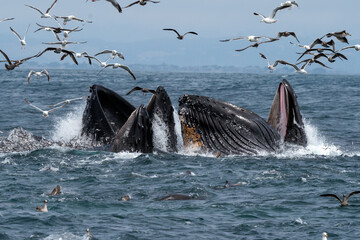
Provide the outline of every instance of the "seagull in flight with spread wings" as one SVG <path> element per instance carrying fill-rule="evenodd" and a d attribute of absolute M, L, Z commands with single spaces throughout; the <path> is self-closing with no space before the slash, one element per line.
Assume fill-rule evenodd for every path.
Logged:
<path fill-rule="evenodd" d="M 179 34 L 177 30 L 169 28 L 164 28 L 166 29 L 162 29 L 168 31 L 173 31 L 177 34 L 177 38 L 180 40 L 182 40 L 186 34 L 191 34 L 198 35 L 197 33 L 192 31 L 188 32 L 187 32 L 184 34 L 183 35 Z"/>
<path fill-rule="evenodd" d="M 26 37 L 28 30 L 30 26 L 30 24 L 29 24 L 24 35 L 23 39 L 21 39 L 20 35 L 12 28 L 10 26 L 10 29 L 15 35 L 19 40 L 23 48 L 24 47 L 25 49 L 26 43 Z"/>
<path fill-rule="evenodd" d="M 31 103 L 25 98 L 25 100 L 24 98 L 25 102 L 29 104 L 29 105 L 43 113 L 44 118 L 45 117 L 48 117 L 50 112 L 54 111 L 55 110 L 63 107 L 67 105 L 67 103 L 64 103 L 63 105 L 53 108 L 49 110 L 45 111 L 36 106 Z"/>
<path fill-rule="evenodd" d="M 285 5 L 284 6 L 280 6 L 275 8 L 272 13 L 269 17 L 267 17 L 257 12 L 252 13 L 255 15 L 261 16 L 262 18 L 263 19 L 259 22 L 263 22 L 269 24 L 276 23 L 277 21 L 278 20 L 274 19 L 275 15 L 276 15 L 277 11 L 287 8 L 291 7 L 292 6 Z"/>
<path fill-rule="evenodd" d="M 38 11 L 41 15 L 41 18 L 52 18 L 52 17 L 49 13 L 53 6 L 56 4 L 57 0 L 55 0 L 52 5 L 48 8 L 46 12 L 44 14 L 42 11 L 35 7 L 28 5 L 24 5 Z"/>
<path fill-rule="evenodd" d="M 50 81 L 50 76 L 48 72 L 46 71 L 48 70 L 43 69 L 45 70 L 43 70 L 39 72 L 38 72 L 31 70 L 28 75 L 27 80 L 28 84 L 30 83 L 30 79 L 32 75 L 34 75 L 38 77 L 43 76 L 43 75 L 47 76 L 48 81 Z"/>

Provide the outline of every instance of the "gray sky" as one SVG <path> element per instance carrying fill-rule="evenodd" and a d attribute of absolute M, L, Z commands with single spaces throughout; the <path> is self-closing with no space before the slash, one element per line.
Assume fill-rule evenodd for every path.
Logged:
<path fill-rule="evenodd" d="M 277 23 L 268 25 L 260 22 L 261 18 L 253 15 L 254 10 L 268 16 L 282 1 L 257 0 L 160 0 L 159 4 L 149 3 L 145 6 L 136 5 L 123 10 L 121 14 L 109 3 L 105 1 L 94 2 L 82 0 L 59 0 L 49 13 L 60 16 L 73 15 L 94 22 L 83 26 L 84 30 L 70 35 L 69 40 L 74 41 L 87 41 L 86 44 L 66 47 L 75 51 L 87 51 L 90 55 L 105 49 L 116 49 L 124 54 L 126 59 L 125 64 L 172 64 L 182 66 L 200 65 L 266 66 L 266 61 L 260 58 L 258 53 L 262 52 L 272 61 L 279 59 L 295 62 L 298 52 L 304 50 L 288 43 L 295 40 L 291 37 L 266 45 L 240 52 L 233 51 L 251 44 L 245 40 L 234 41 L 225 43 L 219 42 L 220 39 L 249 35 L 263 35 L 271 37 L 275 37 L 279 31 L 295 31 L 302 44 L 307 44 L 329 32 L 345 30 L 353 35 L 348 38 L 351 46 L 360 43 L 360 32 L 357 27 L 358 23 L 357 12 L 360 6 L 360 1 L 350 0 L 343 1 L 333 0 L 298 0 L 299 8 L 286 9 L 278 12 L 276 16 Z M 25 57 L 36 53 L 48 47 L 40 42 L 56 41 L 55 37 L 49 32 L 41 31 L 34 33 L 37 28 L 36 23 L 52 26 L 58 25 L 51 19 L 41 19 L 39 13 L 24 4 L 32 5 L 44 11 L 52 4 L 53 0 L 16 0 L 3 2 L 0 12 L 0 19 L 14 16 L 15 20 L 0 23 L 0 48 L 14 59 Z M 349 58 L 348 62 L 339 60 L 329 66 L 338 71 L 353 73 L 360 73 L 357 66 L 360 58 L 358 53 L 351 49 L 343 52 Z M 27 49 L 21 49 L 21 45 L 9 28 L 11 25 L 22 37 L 28 24 L 31 24 L 27 39 Z M 196 31 L 199 35 L 187 35 L 182 41 L 178 40 L 173 32 L 163 31 L 162 28 L 176 28 L 179 32 Z M 52 53 L 48 53 L 35 60 L 39 62 L 58 61 L 59 57 Z M 133 1 L 127 0 L 117 0 L 123 8 Z M 74 22 L 67 23 L 66 27 L 72 28 L 81 24 Z M 336 41 L 338 48 L 343 48 L 346 44 Z"/>

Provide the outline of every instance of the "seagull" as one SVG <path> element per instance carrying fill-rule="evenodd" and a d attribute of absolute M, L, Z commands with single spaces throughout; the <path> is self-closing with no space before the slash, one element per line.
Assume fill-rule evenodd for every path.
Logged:
<path fill-rule="evenodd" d="M 326 234 L 328 233 L 324 232 L 322 234 L 322 240 L 327 240 L 328 235 Z"/>
<path fill-rule="evenodd" d="M 9 70 L 13 70 L 15 68 L 19 66 L 24 62 L 34 57 L 37 57 L 37 55 L 32 56 L 19 60 L 10 60 L 8 56 L 0 49 L 0 53 L 2 53 L 2 54 L 5 58 L 8 64 L 5 64 L 5 68 L 9 71 Z"/>
<path fill-rule="evenodd" d="M 140 1 L 136 1 L 132 3 L 125 7 L 126 8 L 130 7 L 136 4 L 138 4 L 142 6 L 146 5 L 148 1 L 149 2 L 156 3 L 160 3 L 160 1 L 145 0 L 138 0 Z"/>
<path fill-rule="evenodd" d="M 90 59 L 94 59 L 99 62 L 100 66 L 104 68 L 107 66 L 107 62 L 111 59 L 109 58 L 105 61 L 104 62 L 100 61 L 97 57 L 89 56 L 84 56 L 87 58 L 90 60 Z"/>
<path fill-rule="evenodd" d="M 39 108 L 31 103 L 25 98 L 25 102 L 27 103 L 34 108 L 42 112 L 44 117 L 45 117 L 45 118 L 49 116 L 49 113 L 55 110 L 65 106 L 66 105 L 68 104 L 66 103 L 63 104 L 63 105 L 53 108 L 49 110 L 45 111 Z"/>
<path fill-rule="evenodd" d="M 58 18 L 63 19 L 63 25 L 64 25 L 68 24 L 66 23 L 73 20 L 76 20 L 82 22 L 92 23 L 92 21 L 86 21 L 82 19 L 80 19 L 74 16 L 74 15 L 71 15 L 67 16 L 55 16 L 56 21 Z"/>
<path fill-rule="evenodd" d="M 257 15 L 262 17 L 262 20 L 259 22 L 264 22 L 268 24 L 276 23 L 277 21 L 278 20 L 274 19 L 275 15 L 276 15 L 277 11 L 287 8 L 291 7 L 291 4 L 290 6 L 284 5 L 285 6 L 280 6 L 274 9 L 272 13 L 269 17 L 267 17 L 259 13 L 255 12 L 252 14 Z"/>
<path fill-rule="evenodd" d="M 293 44 L 295 43 L 290 42 L 290 44 L 296 45 L 300 47 L 305 48 L 307 50 L 312 49 L 315 45 L 319 44 L 326 48 L 332 46 L 332 47 L 335 52 L 335 42 L 333 40 L 327 41 L 329 42 L 323 41 L 319 38 L 318 38 L 316 39 L 309 45 Z"/>
<path fill-rule="evenodd" d="M 79 97 L 71 99 L 67 99 L 65 100 L 60 102 L 53 105 L 47 106 L 50 107 L 54 107 L 58 106 L 62 104 L 64 105 L 65 103 L 65 105 L 68 104 L 73 101 L 77 100 L 81 100 L 88 97 L 87 95 L 85 96 Z"/>
<path fill-rule="evenodd" d="M 55 0 L 51 6 L 49 7 L 45 13 L 45 14 L 40 10 L 39 9 L 29 5 L 24 5 L 27 6 L 38 11 L 41 15 L 41 18 L 52 18 L 52 17 L 49 13 L 49 12 L 55 4 L 56 4 L 57 0 Z"/>
<path fill-rule="evenodd" d="M 68 51 L 71 52 L 76 58 L 80 58 L 84 56 L 87 57 L 85 56 L 89 56 L 87 52 L 78 53 L 73 51 Z M 70 55 L 67 53 L 65 53 L 65 55 L 64 53 L 60 59 L 60 61 L 61 61 L 67 57 L 68 56 Z M 91 65 L 92 63 L 90 58 L 88 58 L 89 64 Z"/>
<path fill-rule="evenodd" d="M 197 33 L 192 31 L 188 32 L 185 33 L 185 34 L 181 35 L 174 29 L 166 28 L 162 30 L 170 31 L 173 31 L 177 34 L 177 38 L 180 40 L 182 40 L 186 34 L 192 34 L 197 35 L 198 35 Z"/>
<path fill-rule="evenodd" d="M 93 236 L 90 232 L 89 228 L 87 228 L 86 231 L 86 236 L 90 238 L 93 238 Z"/>
<path fill-rule="evenodd" d="M 337 32 L 335 32 L 329 33 L 323 36 L 322 38 L 326 36 L 327 38 L 328 36 L 328 38 L 333 36 L 337 38 L 340 42 L 343 42 L 349 44 L 347 39 L 346 36 L 351 36 L 351 34 L 346 32 L 344 29 L 343 31 Z"/>
<path fill-rule="evenodd" d="M 118 11 L 120 14 L 122 11 L 122 10 L 119 4 L 116 0 L 105 0 L 111 3 Z M 100 0 L 92 0 L 92 2 L 98 1 Z"/>
<path fill-rule="evenodd" d="M 359 194 L 360 192 L 360 191 L 355 191 L 351 193 L 346 197 L 345 193 L 344 195 L 343 193 L 343 199 L 339 199 L 341 198 L 334 194 L 323 194 L 319 196 L 328 197 L 333 197 L 337 199 L 341 204 L 341 206 L 348 206 L 348 200 L 351 196 L 355 194 Z"/>
<path fill-rule="evenodd" d="M 47 48 L 35 56 L 39 57 L 44 53 L 48 51 L 53 51 L 53 52 L 58 54 L 63 53 L 68 54 L 75 63 L 76 64 L 78 65 L 78 63 L 75 57 L 72 52 L 64 49 L 60 47 L 54 48 L 56 47 L 49 47 Z"/>
<path fill-rule="evenodd" d="M 130 200 L 131 197 L 128 195 L 126 195 L 122 197 L 121 196 L 120 201 L 126 201 Z"/>
<path fill-rule="evenodd" d="M 304 60 L 298 63 L 298 64 L 304 62 L 308 60 L 312 60 L 310 61 L 315 62 L 314 60 L 319 59 L 317 58 L 323 57 L 327 58 L 328 61 L 332 63 L 333 62 L 335 62 L 335 58 L 339 57 L 342 61 L 342 59 L 348 60 L 343 54 L 336 52 L 338 53 L 336 53 L 331 56 L 330 54 L 320 53 L 311 53 L 315 56 L 313 58 Z M 325 67 L 327 66 L 322 65 Z"/>
<path fill-rule="evenodd" d="M 0 22 L 9 21 L 10 20 L 14 20 L 16 18 L 4 18 L 6 19 L 1 19 Z"/>
<path fill-rule="evenodd" d="M 28 30 L 30 26 L 30 24 L 29 24 L 27 29 L 26 31 L 23 39 L 21 39 L 20 35 L 12 28 L 10 26 L 10 30 L 16 35 L 20 42 L 23 47 L 27 46 L 26 45 L 26 41 L 25 41 Z"/>
<path fill-rule="evenodd" d="M 346 49 L 353 48 L 357 51 L 359 51 L 360 49 L 360 44 L 355 44 L 357 45 L 349 46 L 345 47 L 339 50 L 338 49 L 338 53 L 340 51 L 342 51 Z"/>
<path fill-rule="evenodd" d="M 149 92 L 155 95 L 157 94 L 155 90 L 148 89 L 146 88 L 142 88 L 138 86 L 135 87 L 126 94 L 126 95 L 130 95 L 132 92 L 140 90 L 145 93 L 148 93 Z"/>
<path fill-rule="evenodd" d="M 87 43 L 86 41 L 82 42 L 75 42 L 69 41 L 66 39 L 62 40 L 61 40 L 57 42 L 42 42 L 43 44 L 54 45 L 61 45 L 62 48 L 64 48 L 68 45 L 66 44 L 82 44 Z"/>
<path fill-rule="evenodd" d="M 247 49 L 247 48 L 254 47 L 256 48 L 260 45 L 264 43 L 274 42 L 275 41 L 280 40 L 278 39 L 271 39 L 271 40 L 260 42 L 258 42 L 252 45 L 250 45 L 242 49 L 238 49 L 234 51 L 243 51 Z"/>
<path fill-rule="evenodd" d="M 314 51 L 318 51 L 316 52 L 321 53 L 324 51 L 330 51 L 335 54 L 335 51 L 329 48 L 316 48 L 318 49 L 312 48 L 314 49 L 308 49 L 302 53 L 298 59 L 297 60 L 297 61 L 303 57 L 304 55 Z"/>
<path fill-rule="evenodd" d="M 299 7 L 297 1 L 287 1 L 283 3 L 281 3 L 281 6 L 285 6 L 292 7 L 294 5 L 298 7 Z"/>
<path fill-rule="evenodd" d="M 300 69 L 297 65 L 293 64 L 292 64 L 282 60 L 278 60 L 278 63 L 285 65 L 289 65 L 293 67 L 296 71 L 297 73 L 304 74 L 308 74 L 308 73 L 305 69 L 305 68 L 310 62 L 311 61 L 306 62 Z"/>
<path fill-rule="evenodd" d="M 306 62 L 304 63 L 309 63 L 310 66 L 311 64 L 312 63 L 316 63 L 326 68 L 332 69 L 331 68 L 327 66 L 323 63 L 319 61 L 314 57 L 312 58 L 306 59 L 298 63 L 297 64 L 297 65 Z M 335 61 L 334 59 L 333 61 Z"/>
<path fill-rule="evenodd" d="M 279 32 L 277 36 L 278 40 L 280 37 L 286 37 L 293 36 L 297 41 L 298 43 L 299 41 L 295 33 L 293 32 L 283 31 L 285 32 Z"/>
<path fill-rule="evenodd" d="M 251 42 L 258 42 L 263 38 L 265 38 L 269 40 L 273 39 L 273 38 L 262 36 L 255 36 L 251 35 L 249 36 L 243 36 L 231 39 L 220 40 L 220 42 L 226 42 L 234 40 L 246 39 Z"/>
<path fill-rule="evenodd" d="M 271 65 L 269 61 L 265 55 L 261 53 L 259 53 L 261 57 L 267 60 L 268 66 L 267 66 L 270 71 L 272 72 L 278 64 L 280 60 L 275 61 L 274 64 Z"/>
<path fill-rule="evenodd" d="M 36 32 L 42 30 L 42 29 L 46 31 L 51 31 L 58 34 L 59 33 L 64 32 L 64 37 L 66 38 L 68 37 L 65 37 L 65 32 L 67 32 L 67 35 L 72 32 L 77 32 L 83 30 L 81 29 L 83 28 L 79 29 L 78 30 L 79 26 L 72 29 L 67 29 L 63 28 L 60 26 L 61 27 L 56 27 L 44 26 L 37 23 L 36 24 L 41 28 L 39 28 L 33 32 Z"/>
<path fill-rule="evenodd" d="M 34 75 L 38 77 L 45 75 L 47 76 L 48 81 L 50 81 L 50 76 L 48 72 L 45 69 L 43 70 L 39 72 L 38 72 L 31 70 L 29 73 L 27 78 L 28 84 L 30 83 L 30 79 L 32 75 Z"/>
<path fill-rule="evenodd" d="M 52 191 L 49 195 L 51 196 L 60 195 L 61 194 L 61 190 L 60 185 L 57 185 Z"/>
<path fill-rule="evenodd" d="M 125 59 L 122 53 L 115 50 L 103 50 L 103 51 L 96 54 L 93 56 L 97 56 L 103 54 L 111 53 L 111 54 L 110 58 L 112 59 L 116 57 L 118 57 L 124 60 L 125 60 Z"/>
<path fill-rule="evenodd" d="M 38 206 L 36 207 L 36 211 L 41 212 L 48 212 L 47 205 L 47 200 L 44 200 L 44 203 L 42 207 Z"/>
<path fill-rule="evenodd" d="M 99 73 L 105 69 L 105 68 L 112 67 L 113 69 L 120 68 L 121 68 L 127 71 L 134 79 L 135 81 L 136 79 L 136 78 L 134 74 L 133 74 L 128 66 L 123 65 L 119 63 L 113 63 L 109 64 L 106 64 L 106 66 L 104 66 L 102 70 L 101 69 Z"/>

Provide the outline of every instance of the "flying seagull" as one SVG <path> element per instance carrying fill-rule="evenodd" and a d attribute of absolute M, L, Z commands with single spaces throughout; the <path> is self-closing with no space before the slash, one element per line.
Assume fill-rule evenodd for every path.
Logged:
<path fill-rule="evenodd" d="M 359 51 L 360 49 L 360 44 L 355 44 L 357 45 L 349 46 L 345 47 L 337 51 L 344 51 L 342 50 L 353 48 L 357 51 Z"/>
<path fill-rule="evenodd" d="M 68 15 L 70 16 L 55 16 L 55 20 L 59 19 L 63 19 L 63 25 L 66 25 L 67 23 L 68 22 L 74 20 L 82 22 L 92 23 L 92 21 L 86 21 L 82 19 L 78 18 L 73 15 Z"/>
<path fill-rule="evenodd" d="M 4 18 L 6 19 L 1 19 L 0 22 L 9 21 L 10 20 L 14 20 L 16 18 Z"/>
<path fill-rule="evenodd" d="M 36 209 L 36 211 L 41 212 L 48 212 L 47 206 L 47 202 L 49 201 L 45 200 L 44 199 L 44 203 L 42 207 L 41 206 L 37 206 Z"/>
<path fill-rule="evenodd" d="M 136 79 L 136 78 L 134 74 L 133 74 L 128 66 L 123 65 L 119 63 L 113 63 L 109 64 L 106 64 L 106 66 L 104 66 L 102 70 L 101 69 L 99 73 L 105 69 L 106 68 L 111 67 L 112 69 L 121 68 L 125 70 L 132 76 L 135 81 Z"/>
<path fill-rule="evenodd" d="M 47 106 L 50 107 L 55 107 L 61 105 L 61 104 L 66 105 L 73 101 L 77 100 L 81 100 L 88 97 L 87 95 L 84 96 L 71 99 L 67 99 L 58 103 L 57 103 L 53 105 Z"/>
<path fill-rule="evenodd" d="M 49 7 L 45 13 L 45 15 L 42 11 L 35 7 L 28 5 L 24 5 L 38 11 L 41 15 L 41 18 L 52 18 L 52 17 L 49 13 L 49 12 L 55 4 L 56 4 L 57 0 L 55 0 L 51 6 Z"/>
<path fill-rule="evenodd" d="M 312 49 L 314 46 L 319 44 L 323 46 L 324 47 L 328 48 L 328 47 L 332 46 L 332 47 L 335 52 L 335 42 L 333 40 L 327 41 L 329 42 L 323 41 L 319 38 L 315 39 L 310 45 L 305 45 L 297 44 L 290 42 L 290 44 L 296 45 L 300 47 L 305 48 L 307 50 Z"/>
<path fill-rule="evenodd" d="M 321 38 L 325 37 L 329 37 L 328 38 L 333 36 L 337 38 L 340 42 L 343 42 L 349 44 L 347 39 L 346 36 L 351 36 L 351 34 L 346 32 L 345 30 L 338 32 L 334 32 L 328 33 Z"/>
<path fill-rule="evenodd" d="M 94 56 L 98 56 L 98 55 L 111 53 L 110 59 L 111 57 L 112 59 L 116 57 L 118 57 L 124 60 L 125 60 L 125 59 L 122 53 L 115 50 L 104 50 L 100 52 L 94 55 Z"/>
<path fill-rule="evenodd" d="M 60 47 L 54 48 L 56 47 L 49 47 L 47 48 L 35 56 L 39 57 L 43 54 L 48 51 L 53 51 L 53 52 L 58 54 L 63 53 L 68 54 L 74 62 L 74 63 L 78 65 L 78 63 L 74 55 L 71 51 L 66 50 Z"/>
<path fill-rule="evenodd" d="M 264 43 L 274 42 L 275 41 L 280 40 L 278 39 L 271 39 L 271 40 L 260 42 L 258 42 L 252 45 L 250 45 L 244 48 L 235 50 L 236 51 L 243 51 L 247 49 L 247 48 L 254 47 L 256 48 L 260 45 Z"/>
<path fill-rule="evenodd" d="M 149 92 L 156 95 L 156 91 L 154 90 L 149 89 L 140 87 L 138 86 L 135 87 L 126 94 L 126 95 L 130 95 L 132 92 L 141 90 L 142 92 L 147 93 Z"/>
<path fill-rule="evenodd" d="M 343 193 L 343 199 L 339 199 L 341 198 L 334 194 L 323 194 L 319 196 L 328 197 L 333 197 L 337 199 L 341 204 L 341 206 L 348 206 L 348 200 L 351 196 L 355 194 L 359 194 L 360 192 L 360 191 L 355 191 L 351 193 L 346 197 L 345 193 L 344 195 Z"/>
<path fill-rule="evenodd" d="M 279 32 L 277 36 L 277 38 L 286 37 L 293 36 L 297 41 L 298 43 L 299 41 L 295 33 L 293 32 L 283 31 L 285 32 Z"/>
<path fill-rule="evenodd" d="M 220 42 L 226 42 L 235 40 L 246 39 L 251 42 L 258 42 L 263 38 L 270 40 L 274 38 L 272 38 L 263 36 L 255 36 L 251 35 L 249 36 L 241 36 L 236 38 L 230 39 L 220 40 Z"/>
<path fill-rule="evenodd" d="M 309 60 L 312 60 L 310 61 L 315 62 L 314 60 L 316 60 L 321 57 L 323 57 L 327 58 L 328 61 L 332 63 L 333 62 L 335 62 L 335 58 L 339 57 L 337 58 L 343 59 L 348 60 L 343 54 L 336 52 L 336 53 L 332 55 L 323 53 L 310 53 L 314 55 L 314 57 L 313 58 L 304 60 L 298 63 L 299 64 L 303 62 L 305 62 Z M 324 65 L 322 66 L 326 67 L 328 66 L 324 66 Z M 323 64 L 319 64 L 321 65 Z"/>
<path fill-rule="evenodd" d="M 299 7 L 297 1 L 295 0 L 293 1 L 287 1 L 283 3 L 281 3 L 281 6 L 287 6 L 292 7 L 293 5 Z"/>
<path fill-rule="evenodd" d="M 118 11 L 120 14 L 122 11 L 121 6 L 119 4 L 116 0 L 105 0 L 111 3 Z M 91 0 L 93 2 L 98 1 L 100 0 Z"/>
<path fill-rule="evenodd" d="M 278 63 L 285 65 L 288 65 L 293 67 L 297 73 L 303 74 L 307 74 L 309 73 L 305 70 L 306 66 L 310 63 L 310 61 L 306 62 L 300 69 L 297 65 L 281 60 L 278 60 Z"/>
<path fill-rule="evenodd" d="M 287 8 L 291 7 L 291 4 L 290 6 L 286 5 L 282 6 L 280 6 L 274 9 L 272 13 L 269 17 L 267 17 L 257 12 L 252 13 L 255 15 L 261 16 L 262 18 L 263 19 L 259 22 L 264 22 L 268 24 L 276 23 L 277 21 L 278 20 L 274 19 L 275 15 L 276 15 L 277 11 Z"/>
<path fill-rule="evenodd" d="M 270 71 L 276 70 L 275 69 L 275 68 L 281 60 L 277 60 L 272 64 L 271 65 L 268 59 L 264 54 L 260 53 L 259 53 L 261 57 L 267 60 L 268 66 L 267 66 Z"/>
<path fill-rule="evenodd" d="M 91 56 L 84 56 L 87 58 L 90 60 L 90 59 L 94 59 L 98 62 L 100 66 L 104 68 L 105 67 L 107 66 L 107 62 L 111 59 L 109 58 L 105 61 L 104 62 L 99 60 L 97 57 Z"/>
<path fill-rule="evenodd" d="M 83 52 L 79 53 L 69 50 L 70 53 L 77 58 L 80 58 L 84 56 L 87 57 L 85 56 L 89 56 L 87 52 Z M 70 56 L 68 55 L 70 54 L 66 53 L 62 55 L 60 59 L 60 61 L 64 60 L 67 56 Z M 90 58 L 88 58 L 89 64 L 91 65 L 92 63 Z"/>
<path fill-rule="evenodd" d="M 49 110 L 45 111 L 36 106 L 31 103 L 25 98 L 25 102 L 29 104 L 29 105 L 43 113 L 44 118 L 45 117 L 48 117 L 50 112 L 51 112 L 55 110 L 63 107 L 67 105 L 67 103 L 64 103 L 63 105 L 53 108 Z"/>
<path fill-rule="evenodd" d="M 61 27 L 57 27 L 45 26 L 41 25 L 37 23 L 36 23 L 39 27 L 38 29 L 33 32 L 36 32 L 41 30 L 50 31 L 51 31 L 58 34 L 58 33 L 65 32 L 63 33 L 68 32 L 68 34 L 67 35 L 72 32 L 77 32 L 82 30 L 82 27 L 81 29 L 77 29 L 80 27 L 78 26 L 72 29 L 66 29 Z"/>
<path fill-rule="evenodd" d="M 317 51 L 319 53 L 326 51 L 329 51 L 335 54 L 335 51 L 329 48 L 314 48 L 312 49 L 308 49 L 302 53 L 298 59 L 297 60 L 297 61 L 303 57 L 304 55 L 314 51 Z"/>
<path fill-rule="evenodd" d="M 15 35 L 19 40 L 22 46 L 25 47 L 26 45 L 26 41 L 25 41 L 28 30 L 30 26 L 30 24 L 29 24 L 27 29 L 26 30 L 25 35 L 24 33 L 24 37 L 22 40 L 19 34 L 12 28 L 10 26 L 10 29 Z"/>
<path fill-rule="evenodd" d="M 162 30 L 170 31 L 173 31 L 177 34 L 177 38 L 180 40 L 182 40 L 186 34 L 192 34 L 197 35 L 198 35 L 197 33 L 192 31 L 188 32 L 185 33 L 185 34 L 181 35 L 174 29 L 166 28 Z"/>
<path fill-rule="evenodd" d="M 138 0 L 140 1 L 136 1 L 132 3 L 125 7 L 126 8 L 130 7 L 136 4 L 138 4 L 142 6 L 146 5 L 148 1 L 149 2 L 156 3 L 160 3 L 160 1 L 146 0 Z"/>
<path fill-rule="evenodd" d="M 0 53 L 5 57 L 6 61 L 9 64 L 5 64 L 5 68 L 9 71 L 9 70 L 13 70 L 15 68 L 19 66 L 24 62 L 34 57 L 37 57 L 37 55 L 32 56 L 19 60 L 10 60 L 10 59 L 0 48 Z"/>
<path fill-rule="evenodd" d="M 28 85 L 30 83 L 30 79 L 32 75 L 34 75 L 38 77 L 43 76 L 43 75 L 47 76 L 48 81 L 50 81 L 50 76 L 48 72 L 46 71 L 48 70 L 43 69 L 45 70 L 43 70 L 39 72 L 38 72 L 31 70 L 28 75 L 27 78 Z"/>

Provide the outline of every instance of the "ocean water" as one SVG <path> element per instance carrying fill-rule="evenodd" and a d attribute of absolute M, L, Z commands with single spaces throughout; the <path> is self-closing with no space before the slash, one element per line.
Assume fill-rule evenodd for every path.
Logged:
<path fill-rule="evenodd" d="M 337 199 L 320 197 L 323 193 L 347 194 L 360 188 L 360 76 L 301 75 L 201 73 L 149 73 L 136 72 L 137 82 L 120 70 L 104 71 L 99 75 L 94 70 L 48 70 L 51 76 L 50 83 L 44 78 L 32 78 L 29 85 L 26 81 L 28 70 L 19 69 L 15 71 L 0 71 L 1 94 L 0 109 L 0 176 L 0 239 L 88 239 L 85 235 L 87 227 L 96 239 L 321 239 L 322 232 L 328 232 L 328 239 L 357 239 L 360 235 L 360 195 L 351 196 L 349 207 L 341 207 Z M 165 87 L 176 110 L 178 98 L 185 94 L 203 95 L 221 99 L 251 110 L 266 119 L 278 84 L 283 78 L 287 79 L 295 90 L 305 123 L 309 145 L 305 148 L 286 149 L 281 154 L 263 154 L 256 156 L 232 156 L 216 158 L 210 155 L 197 153 L 183 148 L 177 153 L 165 153 L 162 140 L 164 132 L 158 124 L 155 138 L 157 150 L 150 154 L 130 153 L 111 153 L 90 146 L 89 140 L 80 137 L 82 113 L 85 107 L 85 101 L 74 101 L 67 106 L 50 113 L 48 118 L 25 103 L 24 98 L 41 108 L 71 98 L 87 95 L 91 84 L 101 84 L 123 95 L 135 86 L 153 89 L 160 85 Z M 126 98 L 135 106 L 147 103 L 152 95 L 136 92 Z M 185 194 L 194 198 L 186 201 L 157 201 L 167 194 Z M 35 207 L 41 205 L 45 198 L 48 202 L 48 213 L 35 212 Z M 32 134 L 43 137 L 42 144 L 35 144 L 25 137 Z M 62 194 L 55 196 L 48 195 L 57 184 L 61 186 Z M 239 186 L 227 188 L 218 188 L 224 185 L 226 180 Z M 123 195 L 130 195 L 130 201 L 119 201 Z"/>

